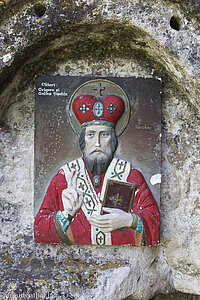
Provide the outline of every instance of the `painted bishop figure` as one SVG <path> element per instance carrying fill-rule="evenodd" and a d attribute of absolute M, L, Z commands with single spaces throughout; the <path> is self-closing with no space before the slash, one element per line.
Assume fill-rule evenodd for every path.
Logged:
<path fill-rule="evenodd" d="M 116 131 L 117 124 L 124 114 L 126 109 L 125 99 L 115 94 L 106 94 L 106 90 L 104 86 L 99 85 L 99 89 L 94 83 L 94 90 L 89 94 L 83 94 L 73 98 L 71 106 L 72 112 L 80 126 L 79 146 L 82 153 L 81 157 L 65 164 L 53 178 L 48 188 L 38 214 L 36 216 L 34 225 L 35 241 L 39 243 L 93 244 L 96 245 L 132 245 L 139 246 L 143 244 L 155 246 L 159 243 L 159 227 L 160 215 L 156 200 L 154 198 L 141 172 L 131 167 L 130 162 L 114 157 L 118 142 Z M 102 207 L 103 201 L 105 195 L 107 183 L 111 179 L 121 183 L 131 183 L 135 185 L 135 192 L 131 207 L 130 212 L 126 212 L 118 208 L 114 208 Z M 118 202 L 121 201 L 118 194 Z"/>

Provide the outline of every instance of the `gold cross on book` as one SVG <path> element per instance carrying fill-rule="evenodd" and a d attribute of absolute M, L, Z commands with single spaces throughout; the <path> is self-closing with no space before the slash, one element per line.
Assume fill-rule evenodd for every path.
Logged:
<path fill-rule="evenodd" d="M 120 197 L 120 196 L 118 192 L 117 194 L 111 197 L 110 196 L 110 200 L 114 202 L 114 208 L 116 208 L 118 204 L 119 203 L 123 203 L 123 199 L 121 198 Z"/>

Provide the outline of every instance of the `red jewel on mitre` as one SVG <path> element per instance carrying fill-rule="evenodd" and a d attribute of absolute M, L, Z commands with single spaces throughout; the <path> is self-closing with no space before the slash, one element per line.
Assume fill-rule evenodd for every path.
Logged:
<path fill-rule="evenodd" d="M 102 99 L 98 100 L 92 95 L 81 95 L 76 98 L 73 103 L 72 108 L 75 115 L 81 125 L 88 126 L 86 125 L 100 124 L 112 126 L 115 126 L 117 122 L 124 112 L 125 108 L 124 101 L 119 97 L 115 95 L 110 95 L 106 96 Z"/>

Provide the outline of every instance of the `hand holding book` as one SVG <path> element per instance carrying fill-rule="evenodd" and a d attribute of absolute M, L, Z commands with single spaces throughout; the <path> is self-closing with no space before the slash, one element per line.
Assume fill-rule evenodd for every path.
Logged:
<path fill-rule="evenodd" d="M 121 182 L 112 180 L 108 180 L 104 196 L 102 207 L 101 215 L 93 214 L 88 219 L 91 224 L 96 227 L 101 229 L 104 232 L 110 232 L 121 228 L 132 227 L 134 230 L 137 225 L 137 218 L 135 215 L 130 213 L 133 199 L 136 186 L 130 183 Z"/>
<path fill-rule="evenodd" d="M 114 208 L 103 208 L 102 210 L 106 212 L 107 213 L 103 215 L 99 215 L 95 214 L 91 215 L 89 219 L 88 219 L 91 224 L 92 225 L 96 227 L 101 229 L 104 232 L 109 232 L 122 228 L 127 227 L 131 227 L 133 221 L 133 217 L 131 213 L 128 213 L 120 209 Z"/>

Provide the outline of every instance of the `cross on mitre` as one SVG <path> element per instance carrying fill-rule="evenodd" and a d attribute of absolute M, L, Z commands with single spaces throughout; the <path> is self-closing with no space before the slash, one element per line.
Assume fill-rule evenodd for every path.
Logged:
<path fill-rule="evenodd" d="M 95 98 L 99 100 L 103 95 L 102 96 L 102 91 L 105 90 L 105 86 L 101 86 L 103 85 L 100 83 L 94 83 L 93 88 L 93 89 L 95 92 Z"/>

